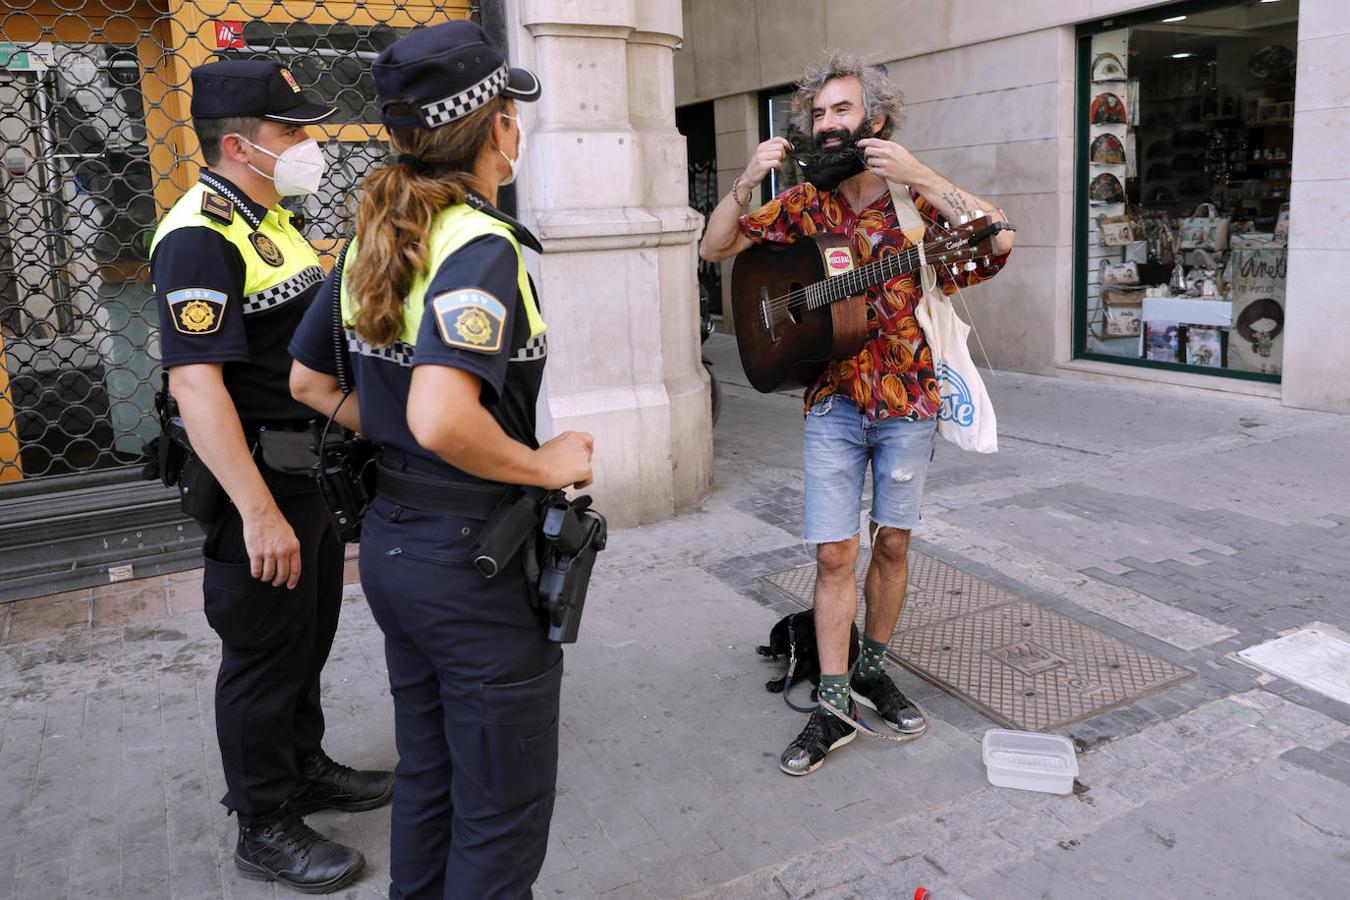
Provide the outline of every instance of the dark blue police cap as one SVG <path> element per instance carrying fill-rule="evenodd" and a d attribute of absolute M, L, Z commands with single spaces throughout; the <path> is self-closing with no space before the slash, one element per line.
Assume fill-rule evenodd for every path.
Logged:
<path fill-rule="evenodd" d="M 193 89 L 191 112 L 192 118 L 257 117 L 284 123 L 311 124 L 324 121 L 338 110 L 309 100 L 289 71 L 278 63 L 262 60 L 225 60 L 198 66 L 190 72 Z"/>
<path fill-rule="evenodd" d="M 417 30 L 382 51 L 371 67 L 381 106 L 381 121 L 390 128 L 421 127 L 433 129 L 467 115 L 499 95 L 522 101 L 534 101 L 540 96 L 540 80 L 526 69 L 509 67 L 501 51 L 475 22 L 459 20 Z"/>

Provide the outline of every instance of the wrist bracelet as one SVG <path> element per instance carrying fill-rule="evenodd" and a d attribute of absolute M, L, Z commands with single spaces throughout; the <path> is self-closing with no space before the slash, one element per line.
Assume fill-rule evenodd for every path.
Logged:
<path fill-rule="evenodd" d="M 745 201 L 741 201 L 738 194 L 738 189 L 741 183 L 741 176 L 738 175 L 733 181 L 731 188 L 731 194 L 733 198 L 741 208 L 747 208 L 753 198 L 753 187 L 751 187 Z"/>

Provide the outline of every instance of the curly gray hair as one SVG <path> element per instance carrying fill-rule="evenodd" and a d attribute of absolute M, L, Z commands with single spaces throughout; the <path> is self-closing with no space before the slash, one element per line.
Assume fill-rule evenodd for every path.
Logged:
<path fill-rule="evenodd" d="M 803 135 L 812 134 L 812 105 L 816 95 L 829 80 L 845 77 L 856 78 L 862 85 L 865 122 L 881 116 L 885 120 L 875 135 L 886 140 L 903 121 L 904 93 L 888 76 L 884 68 L 864 61 L 862 57 L 835 49 L 826 51 L 822 59 L 808 68 L 798 83 L 791 105 L 791 125 Z"/>

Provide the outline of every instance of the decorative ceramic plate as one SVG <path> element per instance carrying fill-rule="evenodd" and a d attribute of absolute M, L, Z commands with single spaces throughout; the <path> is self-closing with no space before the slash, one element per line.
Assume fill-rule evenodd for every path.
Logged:
<path fill-rule="evenodd" d="M 1258 50 L 1249 60 L 1249 70 L 1253 76 L 1262 81 L 1287 81 L 1293 76 L 1295 54 L 1287 48 L 1279 45 L 1269 45 Z"/>

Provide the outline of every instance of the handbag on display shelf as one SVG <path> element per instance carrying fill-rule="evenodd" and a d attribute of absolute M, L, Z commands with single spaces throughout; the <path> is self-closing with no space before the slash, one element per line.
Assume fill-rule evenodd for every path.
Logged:
<path fill-rule="evenodd" d="M 1139 271 L 1137 262 L 1114 262 L 1103 258 L 1100 263 L 1100 285 L 1127 285 L 1139 284 Z"/>
<path fill-rule="evenodd" d="M 1186 294 L 1206 299 L 1218 299 L 1221 292 L 1221 274 L 1223 267 L 1211 252 L 1200 250 L 1193 251 L 1194 264 L 1185 274 Z"/>
<path fill-rule="evenodd" d="M 1164 220 L 1156 220 L 1149 238 L 1150 248 L 1154 260 L 1160 265 L 1172 265 L 1177 250 L 1175 234 L 1170 224 Z"/>
<path fill-rule="evenodd" d="M 1213 251 L 1226 249 L 1228 245 L 1229 219 L 1220 216 L 1214 204 L 1206 202 L 1200 204 L 1193 215 L 1182 219 L 1180 225 L 1180 248 L 1185 250 L 1200 249 Z"/>
<path fill-rule="evenodd" d="M 1147 264 L 1149 256 L 1149 242 L 1146 240 L 1134 240 L 1125 245 L 1125 261 L 1140 264 Z"/>
<path fill-rule="evenodd" d="M 1135 208 L 1127 206 L 1124 214 L 1111 216 L 1101 214 L 1097 218 L 1098 228 L 1103 244 L 1107 246 L 1124 246 L 1136 240 L 1145 239 L 1145 230 L 1143 220 Z"/>
<path fill-rule="evenodd" d="M 1101 293 L 1102 305 L 1102 339 L 1113 339 L 1137 337 L 1142 333 L 1142 302 L 1145 291 L 1138 289 L 1104 288 Z"/>

